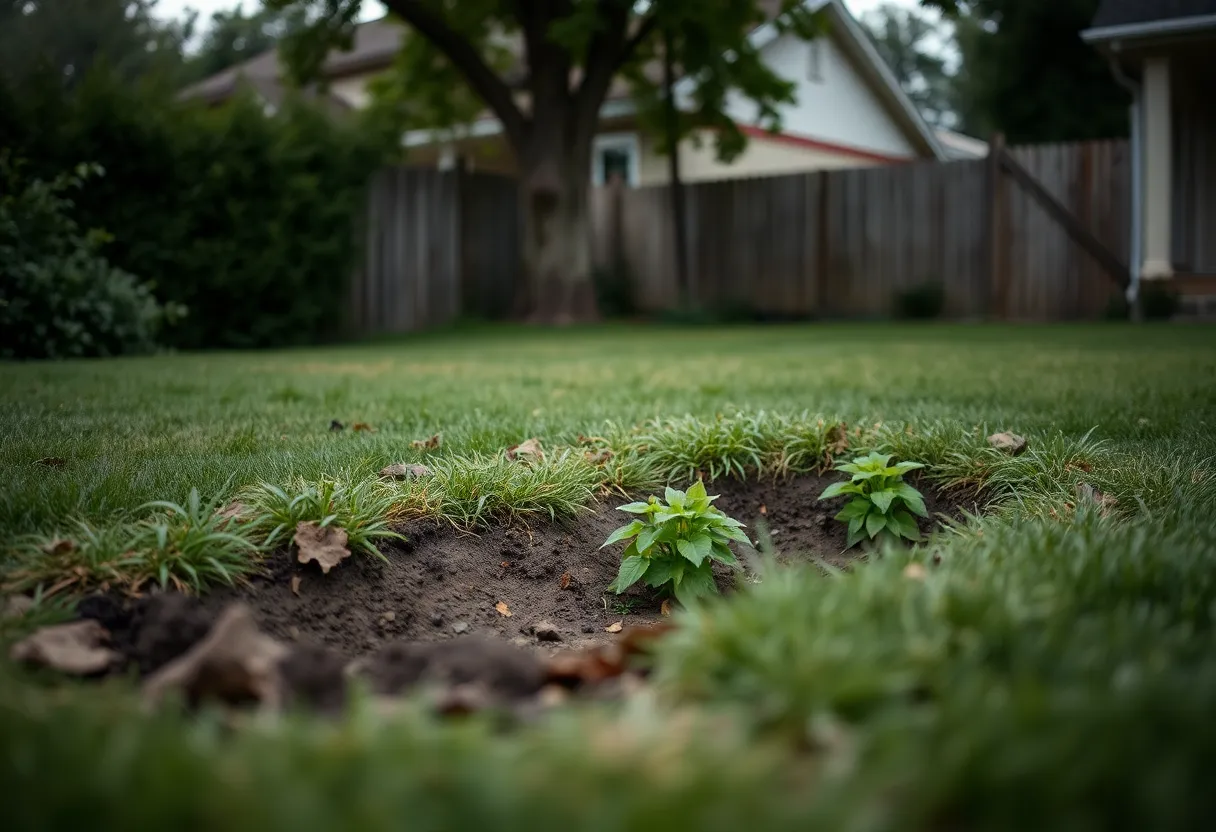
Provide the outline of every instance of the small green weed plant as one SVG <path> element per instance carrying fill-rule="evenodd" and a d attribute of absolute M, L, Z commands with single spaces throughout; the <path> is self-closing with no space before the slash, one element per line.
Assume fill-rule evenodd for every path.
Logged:
<path fill-rule="evenodd" d="M 820 501 L 848 495 L 852 497 L 834 519 L 848 524 L 847 548 L 851 548 L 866 539 L 877 541 L 882 539 L 920 541 L 922 537 L 911 512 L 928 518 L 922 494 L 902 479 L 905 474 L 924 467 L 920 462 L 901 462 L 891 465 L 892 455 L 873 452 L 838 465 L 834 469 L 851 475 L 850 481 L 832 484 L 819 496 Z"/>
<path fill-rule="evenodd" d="M 648 500 L 620 506 L 618 510 L 638 516 L 635 520 L 613 532 L 601 548 L 628 539 L 618 576 L 609 589 L 620 595 L 640 580 L 667 595 L 672 595 L 685 606 L 717 591 L 711 570 L 714 560 L 738 568 L 738 562 L 728 547 L 730 541 L 749 542 L 742 530 L 743 524 L 729 517 L 711 504 L 718 497 L 707 495 L 704 484 L 698 481 L 685 492 L 667 487 L 664 501 L 653 495 Z"/>

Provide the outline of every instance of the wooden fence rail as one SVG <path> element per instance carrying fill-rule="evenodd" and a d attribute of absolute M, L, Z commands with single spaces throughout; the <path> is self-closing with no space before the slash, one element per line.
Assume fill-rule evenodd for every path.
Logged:
<path fill-rule="evenodd" d="M 686 185 L 690 301 L 707 308 L 733 307 L 771 316 L 865 318 L 891 315 L 899 293 L 931 283 L 943 287 L 948 317 L 1049 321 L 1099 317 L 1121 290 L 1119 274 L 1126 274 L 1130 169 L 1126 142 L 1109 141 L 997 149 L 989 160 L 910 164 Z M 499 177 L 400 169 L 381 172 L 372 184 L 368 200 L 366 261 L 354 284 L 355 323 L 362 331 L 403 331 L 443 324 L 460 315 L 499 316 L 508 312 L 519 270 L 518 202 L 514 182 Z M 628 277 L 639 309 L 652 312 L 672 308 L 679 302 L 675 273 L 674 233 L 667 187 L 600 188 L 592 196 L 592 255 L 598 269 Z"/>

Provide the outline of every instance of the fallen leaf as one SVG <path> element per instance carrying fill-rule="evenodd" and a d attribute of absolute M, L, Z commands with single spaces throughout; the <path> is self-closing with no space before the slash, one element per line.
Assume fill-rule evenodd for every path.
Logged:
<path fill-rule="evenodd" d="M 508 606 L 504 601 L 500 601 L 495 604 L 495 608 L 500 615 L 504 617 L 510 617 L 513 615 Z"/>
<path fill-rule="evenodd" d="M 1010 432 L 1000 432 L 992 435 L 987 438 L 989 445 L 999 450 L 1014 456 L 1018 455 L 1026 450 L 1028 444 L 1026 438 Z"/>
<path fill-rule="evenodd" d="M 847 424 L 842 422 L 831 427 L 825 436 L 826 442 L 826 449 L 830 455 L 837 455 L 842 453 L 847 450 L 849 444 Z"/>
<path fill-rule="evenodd" d="M 672 607 L 670 599 L 664 599 L 661 605 L 660 610 L 661 615 L 669 618 L 672 612 Z"/>
<path fill-rule="evenodd" d="M 506 451 L 507 459 L 514 460 L 520 457 L 532 457 L 540 459 L 544 459 L 544 454 L 540 442 L 537 438 L 531 438 L 521 443 L 510 447 Z"/>
<path fill-rule="evenodd" d="M 552 656 L 547 665 L 548 682 L 567 687 L 574 687 L 585 684 L 593 684 L 625 674 L 629 669 L 629 659 L 636 655 L 647 653 L 649 644 L 674 629 L 672 624 L 665 622 L 647 626 L 636 626 L 626 629 L 620 637 L 611 643 L 576 652 L 568 651 Z"/>
<path fill-rule="evenodd" d="M 70 553 L 76 549 L 76 545 L 74 541 L 70 539 L 60 538 L 56 537 L 42 545 L 40 548 L 45 554 L 55 556 Z"/>
<path fill-rule="evenodd" d="M 902 573 L 904 577 L 913 580 L 922 580 L 926 577 L 927 573 L 923 565 L 917 562 L 913 562 L 906 565 Z"/>
<path fill-rule="evenodd" d="M 287 647 L 259 630 L 249 606 L 237 603 L 225 609 L 206 637 L 184 654 L 157 671 L 144 682 L 142 690 L 145 703 L 156 704 L 172 691 L 180 691 L 189 704 L 209 699 L 232 704 L 241 704 L 253 700 L 268 708 L 278 708 L 283 702 L 283 682 L 278 667 L 289 651 Z"/>
<path fill-rule="evenodd" d="M 605 632 L 612 633 L 618 633 L 622 631 L 623 627 L 623 621 L 617 621 L 605 627 Z"/>
<path fill-rule="evenodd" d="M 423 440 L 415 440 L 411 442 L 411 447 L 416 449 L 427 450 L 431 450 L 439 448 L 442 442 L 442 437 L 440 433 L 437 433 L 432 436 Z"/>
<path fill-rule="evenodd" d="M 1098 507 L 1101 516 L 1108 516 L 1112 508 L 1118 504 L 1118 500 L 1111 495 L 1105 494 L 1087 483 L 1077 483 L 1077 491 L 1080 501 L 1089 503 Z"/>
<path fill-rule="evenodd" d="M 248 512 L 248 506 L 234 501 L 216 512 L 215 517 L 221 521 L 232 521 L 239 518 Z"/>
<path fill-rule="evenodd" d="M 335 419 L 331 421 L 329 428 L 330 432 L 339 432 L 345 429 L 345 427 L 343 423 Z"/>
<path fill-rule="evenodd" d="M 584 457 L 588 463 L 599 466 L 605 464 L 613 458 L 613 452 L 607 449 L 602 449 L 597 451 L 584 451 Z"/>
<path fill-rule="evenodd" d="M 66 459 L 55 457 L 44 457 L 35 461 L 35 464 L 50 467 L 64 467 L 67 463 Z"/>
<path fill-rule="evenodd" d="M 503 561 L 500 563 L 500 567 L 506 569 L 504 568 L 509 568 L 510 564 L 509 561 Z"/>
<path fill-rule="evenodd" d="M 564 572 L 561 576 L 559 581 L 560 585 L 560 588 L 564 590 L 569 588 L 571 584 L 572 578 L 571 574 L 568 572 Z"/>
<path fill-rule="evenodd" d="M 377 432 L 375 428 L 369 424 L 364 422 L 355 422 L 352 426 L 352 430 L 356 432 L 367 432 L 372 433 Z"/>
<path fill-rule="evenodd" d="M 763 516 L 767 516 L 767 508 L 765 504 L 762 504 L 759 508 L 759 513 Z"/>
<path fill-rule="evenodd" d="M 10 658 L 17 661 L 48 668 L 72 675 L 85 676 L 95 674 L 105 670 L 120 657 L 118 653 L 104 646 L 109 640 L 110 634 L 97 620 L 88 619 L 70 623 L 44 627 L 14 645 L 10 651 Z"/>
<path fill-rule="evenodd" d="M 378 473 L 381 478 L 402 480 L 427 477 L 431 475 L 431 469 L 424 465 L 418 464 L 397 463 L 385 467 Z"/>
<path fill-rule="evenodd" d="M 347 533 L 343 529 L 330 526 L 322 528 L 314 522 L 299 522 L 293 540 L 299 549 L 298 558 L 299 563 L 317 562 L 323 573 L 327 574 L 331 569 L 351 554 L 347 544 Z"/>
<path fill-rule="evenodd" d="M 299 596 L 300 594 L 301 576 L 295 574 L 291 579 L 291 590 L 294 595 Z"/>

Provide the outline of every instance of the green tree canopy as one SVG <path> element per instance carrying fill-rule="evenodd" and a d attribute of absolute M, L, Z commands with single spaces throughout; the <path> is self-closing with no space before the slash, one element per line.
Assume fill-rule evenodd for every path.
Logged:
<path fill-rule="evenodd" d="M 954 48 L 953 26 L 948 22 L 936 22 L 927 14 L 890 3 L 886 3 L 861 19 L 873 43 L 904 91 L 929 123 L 943 128 L 956 125 L 955 79 L 948 66 L 947 53 Z"/>

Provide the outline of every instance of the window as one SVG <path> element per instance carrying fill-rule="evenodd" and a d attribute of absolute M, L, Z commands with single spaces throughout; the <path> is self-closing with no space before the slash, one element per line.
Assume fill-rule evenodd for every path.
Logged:
<path fill-rule="evenodd" d="M 823 81 L 822 52 L 822 47 L 821 36 L 808 42 L 808 67 L 807 72 L 808 76 L 808 80 L 819 83 Z"/>
<path fill-rule="evenodd" d="M 638 165 L 639 153 L 637 136 L 633 134 L 607 134 L 596 137 L 593 147 L 592 165 L 592 182 L 596 185 L 603 185 L 619 177 L 626 186 L 634 186 L 638 185 Z"/>

